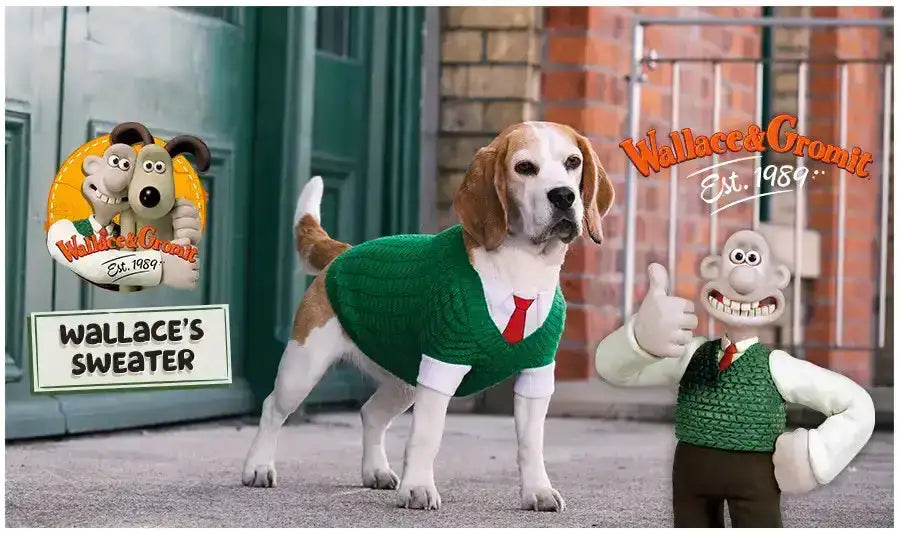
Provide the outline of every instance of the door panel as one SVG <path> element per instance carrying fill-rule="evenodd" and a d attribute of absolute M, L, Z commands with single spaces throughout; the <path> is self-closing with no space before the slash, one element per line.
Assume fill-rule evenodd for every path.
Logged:
<path fill-rule="evenodd" d="M 365 240 L 366 213 L 380 213 L 380 203 L 370 204 L 365 201 L 368 153 L 369 96 L 370 92 L 369 76 L 372 52 L 370 38 L 375 8 L 339 7 L 319 7 L 316 11 L 315 90 L 313 114 L 313 146 L 310 175 L 322 175 L 325 186 L 322 208 L 323 227 L 336 239 L 354 244 Z M 308 403 L 357 401 L 369 396 L 372 387 L 356 369 L 349 365 L 332 368 L 310 395 Z M 302 281 L 305 287 L 313 279 L 309 277 Z"/>
<path fill-rule="evenodd" d="M 6 256 L 6 340 L 5 353 L 6 385 L 5 406 L 7 438 L 56 434 L 65 431 L 65 421 L 55 398 L 30 395 L 26 314 L 52 309 L 52 261 L 44 245 L 46 234 L 43 228 L 49 186 L 57 169 L 57 138 L 59 89 L 62 52 L 63 8 L 41 8 L 7 7 L 5 11 L 5 45 L 6 95 L 5 106 L 6 128 L 5 162 Z"/>
<path fill-rule="evenodd" d="M 242 156 L 251 149 L 255 27 L 253 10 L 242 8 L 191 8 L 115 7 L 67 8 L 60 141 L 64 156 L 87 140 L 107 132 L 119 121 L 139 121 L 157 137 L 170 138 L 181 133 L 197 135 L 209 145 L 213 160 L 210 171 L 202 177 L 210 199 L 206 233 L 200 247 L 201 280 L 196 289 L 188 291 L 159 287 L 127 294 L 110 292 L 86 283 L 62 266 L 55 265 L 54 309 L 109 308 L 229 303 L 235 384 L 225 389 L 156 391 L 138 394 L 61 395 L 60 401 L 72 432 L 165 422 L 243 412 L 251 406 L 250 393 L 242 374 L 243 334 L 246 255 L 240 252 L 247 246 L 247 192 L 249 188 L 249 157 Z"/>
<path fill-rule="evenodd" d="M 253 272 L 259 276 L 250 281 L 254 315 L 249 318 L 257 354 L 250 370 L 258 404 L 271 391 L 281 353 L 289 338 L 293 315 L 311 279 L 299 267 L 290 224 L 297 195 L 309 176 L 323 175 L 325 187 L 322 206 L 322 225 L 334 238 L 354 244 L 390 233 L 413 232 L 418 228 L 417 218 L 386 218 L 389 207 L 401 213 L 417 213 L 417 195 L 397 191 L 417 182 L 417 159 L 421 8 L 320 7 L 316 8 L 266 8 L 261 11 L 258 84 L 272 89 L 258 96 L 256 142 L 258 150 L 255 175 L 279 177 L 262 185 L 267 193 L 253 197 L 254 210 L 278 214 L 276 229 L 269 220 L 254 225 Z M 311 394 L 305 403 L 356 403 L 366 398 L 374 388 L 354 368 L 338 367 L 331 370 Z M 399 119 L 388 127 L 387 118 Z M 287 165 L 272 165 L 283 158 Z"/>

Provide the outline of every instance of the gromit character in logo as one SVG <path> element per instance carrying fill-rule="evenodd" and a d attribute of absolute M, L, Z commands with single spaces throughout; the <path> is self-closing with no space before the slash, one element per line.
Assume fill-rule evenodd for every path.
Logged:
<path fill-rule="evenodd" d="M 194 166 L 197 171 L 202 172 L 208 170 L 211 160 L 209 150 L 205 143 L 194 136 L 182 135 L 171 139 L 164 147 L 154 144 L 145 145 L 137 155 L 136 167 L 128 192 L 129 203 L 133 214 L 133 221 L 127 216 L 128 225 L 138 229 L 148 225 L 154 227 L 156 237 L 162 240 L 190 241 L 191 245 L 197 246 L 201 238 L 201 224 L 198 210 L 189 200 L 175 197 L 173 158 L 181 153 L 189 153 L 194 155 Z"/>
<path fill-rule="evenodd" d="M 701 291 L 701 305 L 715 319 L 726 325 L 723 338 L 710 340 L 691 334 L 698 324 L 692 301 L 667 295 L 667 272 L 660 264 L 649 265 L 650 288 L 636 315 L 598 345 L 595 361 L 597 372 L 615 385 L 678 385 L 675 429 L 677 441 L 672 477 L 675 527 L 724 527 L 723 504 L 726 500 L 734 527 L 781 527 L 780 494 L 810 491 L 833 480 L 866 444 L 874 428 L 874 406 L 866 391 L 848 378 L 757 342 L 762 329 L 772 324 L 784 313 L 785 299 L 782 291 L 790 281 L 790 270 L 776 262 L 764 237 L 746 229 L 728 237 L 721 256 L 709 256 L 701 262 L 701 276 L 707 281 Z M 796 403 L 821 412 L 828 418 L 817 428 L 785 432 L 785 402 Z"/>
<path fill-rule="evenodd" d="M 138 153 L 130 146 L 136 143 L 153 144 L 153 137 L 144 125 L 134 122 L 125 122 L 116 126 L 110 134 L 110 145 L 101 157 L 89 155 L 83 160 L 82 171 L 85 177 L 81 187 L 82 194 L 92 207 L 92 213 L 88 218 L 74 221 L 64 219 L 56 221 L 48 230 L 47 246 L 52 257 L 88 281 L 110 290 L 120 290 L 119 282 L 132 286 L 155 286 L 161 283 L 172 287 L 189 288 L 195 284 L 197 266 L 177 256 L 163 254 L 156 250 L 129 251 L 113 248 L 98 251 L 88 254 L 77 254 L 77 245 L 93 237 L 122 236 L 122 228 L 112 220 L 116 215 L 125 216 L 129 211 L 128 192 L 133 176 Z M 139 264 L 141 268 L 125 271 L 108 268 L 125 259 L 132 265 Z"/>

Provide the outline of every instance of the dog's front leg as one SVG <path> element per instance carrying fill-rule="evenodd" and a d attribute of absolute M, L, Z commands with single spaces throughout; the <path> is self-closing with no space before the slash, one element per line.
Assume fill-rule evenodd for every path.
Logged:
<path fill-rule="evenodd" d="M 406 508 L 421 509 L 440 509 L 441 500 L 434 481 L 433 464 L 439 449 L 445 422 L 447 407 L 452 396 L 427 387 L 419 383 L 416 388 L 413 409 L 413 421 L 406 449 L 402 477 L 398 493 L 398 506 Z"/>
<path fill-rule="evenodd" d="M 559 492 L 552 487 L 544 465 L 543 450 L 543 427 L 551 396 L 541 397 L 526 397 L 516 392 L 514 403 L 514 413 L 518 442 L 518 463 L 520 475 L 522 508 L 537 511 L 561 511 L 565 509 L 565 503 Z"/>

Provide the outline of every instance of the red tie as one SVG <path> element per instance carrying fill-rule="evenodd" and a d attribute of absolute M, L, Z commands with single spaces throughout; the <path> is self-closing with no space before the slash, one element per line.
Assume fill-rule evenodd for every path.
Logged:
<path fill-rule="evenodd" d="M 507 325 L 503 332 L 503 336 L 509 344 L 513 344 L 522 340 L 524 336 L 524 332 L 526 313 L 534 299 L 523 299 L 513 295 L 515 305 L 515 309 L 511 316 Z"/>
<path fill-rule="evenodd" d="M 725 371 L 732 362 L 734 356 L 737 351 L 737 346 L 732 342 L 725 350 L 723 356 L 719 362 L 719 367 L 720 371 Z"/>

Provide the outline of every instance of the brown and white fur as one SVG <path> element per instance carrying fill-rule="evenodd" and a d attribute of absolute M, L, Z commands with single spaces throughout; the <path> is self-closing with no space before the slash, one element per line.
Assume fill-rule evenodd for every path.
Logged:
<path fill-rule="evenodd" d="M 419 509 L 439 509 L 441 500 L 434 482 L 433 465 L 440 443 L 450 396 L 421 385 L 413 387 L 391 375 L 369 360 L 346 335 L 335 316 L 325 290 L 324 275 L 331 261 L 350 246 L 330 238 L 320 225 L 321 178 L 315 177 L 306 184 L 299 198 L 294 221 L 296 244 L 304 269 L 317 275 L 296 312 L 291 340 L 283 352 L 273 392 L 264 401 L 258 431 L 244 464 L 242 482 L 249 486 L 270 487 L 276 484 L 274 461 L 277 434 L 285 419 L 296 409 L 331 365 L 341 359 L 351 361 L 381 384 L 361 410 L 363 433 L 362 485 L 380 489 L 398 489 L 398 506 Z M 465 246 L 473 266 L 484 284 L 496 279 L 512 287 L 518 295 L 556 288 L 568 244 L 585 230 L 598 245 L 602 239 L 600 222 L 614 199 L 613 188 L 588 140 L 566 125 L 530 121 L 507 128 L 488 145 L 477 152 L 453 204 L 463 227 Z M 551 486 L 543 461 L 543 425 L 551 397 L 529 398 L 516 394 L 514 405 L 522 508 L 558 512 L 566 506 L 560 494 Z M 384 434 L 394 418 L 414 404 L 413 421 L 406 449 L 402 479 L 389 467 L 384 448 Z"/>

